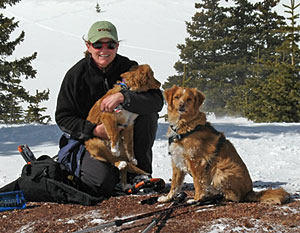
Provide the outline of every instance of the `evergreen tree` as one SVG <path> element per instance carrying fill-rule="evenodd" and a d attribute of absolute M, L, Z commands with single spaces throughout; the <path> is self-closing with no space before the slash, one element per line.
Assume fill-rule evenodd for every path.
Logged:
<path fill-rule="evenodd" d="M 253 4 L 246 0 L 234 0 L 235 5 L 231 7 L 222 7 L 219 0 L 210 1 L 206 0 L 194 5 L 199 11 L 192 18 L 192 23 L 187 22 L 187 31 L 190 36 L 186 39 L 184 44 L 176 46 L 181 50 L 180 59 L 174 66 L 179 75 L 170 76 L 162 88 L 167 88 L 175 84 L 180 85 L 183 73 L 183 67 L 186 67 L 187 76 L 192 78 L 186 85 L 196 87 L 207 95 L 204 107 L 206 111 L 214 112 L 218 115 L 235 112 L 239 113 L 241 109 L 236 103 L 234 98 L 239 92 L 239 86 L 244 85 L 246 80 L 254 75 L 251 67 L 255 62 L 258 51 L 263 55 L 267 54 L 267 49 L 273 48 L 282 41 L 269 32 L 279 27 L 277 26 L 283 23 L 283 18 L 270 10 L 278 4 L 278 0 L 267 0 L 262 3 Z M 271 17 L 268 22 L 268 17 Z"/>
<path fill-rule="evenodd" d="M 30 103 L 28 109 L 24 112 L 26 112 L 25 118 L 25 122 L 28 123 L 34 122 L 37 123 L 42 124 L 46 124 L 50 122 L 51 120 L 50 116 L 48 115 L 43 116 L 41 113 L 46 111 L 46 108 L 44 107 L 40 107 L 40 102 L 43 101 L 48 100 L 49 96 L 49 90 L 41 92 L 40 93 L 37 89 L 36 91 L 36 95 L 31 97 L 30 99 Z"/>
<path fill-rule="evenodd" d="M 36 72 L 31 66 L 31 62 L 36 58 L 37 54 L 36 52 L 30 56 L 8 61 L 8 57 L 12 55 L 16 46 L 24 40 L 25 34 L 23 30 L 14 40 L 10 40 L 10 35 L 18 26 L 18 22 L 14 22 L 14 18 L 7 18 L 1 12 L 0 17 L 0 96 L 1 100 L 0 107 L 0 123 L 20 123 L 24 122 L 25 112 L 22 106 L 26 103 L 30 103 L 34 97 L 30 95 L 28 91 L 21 85 L 22 79 L 35 78 Z M 5 9 L 8 4 L 10 7 L 21 0 L 2 0 L 0 4 L 0 8 Z M 48 96 L 47 92 L 42 92 L 48 100 Z"/>
<path fill-rule="evenodd" d="M 223 108 L 225 104 L 223 100 L 223 96 L 226 92 L 219 87 L 225 86 L 229 83 L 223 78 L 226 74 L 227 70 L 223 70 L 221 77 L 219 70 L 216 69 L 223 66 L 224 57 L 228 50 L 226 47 L 229 39 L 229 32 L 225 26 L 227 23 L 228 18 L 226 15 L 227 9 L 219 6 L 219 0 L 211 0 L 213 1 L 204 0 L 203 3 L 196 3 L 195 8 L 201 10 L 192 17 L 192 22 L 186 22 L 188 32 L 190 36 L 185 39 L 185 44 L 180 44 L 176 47 L 181 51 L 180 56 L 181 60 L 177 62 L 174 67 L 178 73 L 177 75 L 169 77 L 163 87 L 164 88 L 168 88 L 174 84 L 181 85 L 184 74 L 189 81 L 185 83 L 187 87 L 196 87 L 206 94 L 206 111 L 212 111 L 218 109 Z"/>
<path fill-rule="evenodd" d="M 288 18 L 291 22 L 291 26 L 284 26 L 275 32 L 280 33 L 285 39 L 274 51 L 270 56 L 268 60 L 264 58 L 257 59 L 257 64 L 254 66 L 255 76 L 248 80 L 244 86 L 240 87 L 240 102 L 242 106 L 243 112 L 246 117 L 257 122 L 300 122 L 300 50 L 297 44 L 300 42 L 300 27 L 296 25 L 296 20 L 299 16 L 299 14 L 295 14 L 295 9 L 300 6 L 300 4 L 296 5 L 294 0 L 291 0 L 291 6 L 283 5 L 290 10 L 286 12 L 292 15 Z"/>
<path fill-rule="evenodd" d="M 101 9 L 99 3 L 97 3 L 95 9 L 96 7 L 96 12 L 99 13 L 101 12 Z"/>

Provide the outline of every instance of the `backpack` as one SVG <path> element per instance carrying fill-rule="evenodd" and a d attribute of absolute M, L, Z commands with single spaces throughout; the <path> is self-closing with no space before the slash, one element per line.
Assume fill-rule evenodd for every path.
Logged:
<path fill-rule="evenodd" d="M 37 160 L 25 165 L 22 170 L 21 176 L 16 180 L 0 189 L 0 192 L 6 192 L 10 191 L 23 190 L 26 201 L 45 202 L 70 203 L 73 203 L 85 205 L 94 205 L 103 200 L 103 197 L 94 197 L 77 189 L 69 184 L 68 179 L 69 172 L 64 165 L 55 161 L 51 157 L 44 155 L 37 159 Z"/>
<path fill-rule="evenodd" d="M 66 167 L 69 172 L 74 174 L 76 178 L 80 178 L 80 171 L 81 159 L 83 155 L 85 152 L 85 146 L 82 141 L 73 139 L 68 135 L 67 134 L 63 134 L 60 139 L 59 145 L 60 149 L 58 153 L 58 162 L 63 164 Z"/>

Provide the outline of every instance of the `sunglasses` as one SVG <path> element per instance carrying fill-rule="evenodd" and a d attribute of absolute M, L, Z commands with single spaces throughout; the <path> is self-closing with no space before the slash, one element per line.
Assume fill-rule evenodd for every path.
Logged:
<path fill-rule="evenodd" d="M 104 48 L 103 47 L 103 45 L 106 45 L 107 48 L 111 50 L 115 49 L 117 47 L 117 43 L 115 41 L 111 41 L 105 42 L 97 41 L 93 43 L 92 44 L 93 48 L 98 49 Z"/>

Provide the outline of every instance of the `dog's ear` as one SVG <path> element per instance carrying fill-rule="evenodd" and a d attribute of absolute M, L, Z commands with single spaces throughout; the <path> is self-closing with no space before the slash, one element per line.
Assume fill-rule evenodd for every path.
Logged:
<path fill-rule="evenodd" d="M 139 66 L 134 66 L 130 68 L 129 71 L 126 72 L 121 74 L 120 76 L 126 84 L 127 85 L 133 90 L 137 89 L 139 88 L 141 84 L 139 79 L 135 78 L 138 77 L 141 75 L 141 67 Z"/>
<path fill-rule="evenodd" d="M 171 106 L 172 105 L 172 101 L 174 93 L 175 93 L 178 88 L 178 86 L 174 85 L 172 85 L 174 86 L 170 88 L 165 90 L 164 92 L 164 96 L 167 103 L 167 104 Z"/>
<path fill-rule="evenodd" d="M 159 89 L 161 85 L 161 83 L 157 80 L 154 78 L 154 73 L 150 66 L 149 65 L 145 65 L 145 70 L 147 74 L 148 87 L 151 89 Z"/>
<path fill-rule="evenodd" d="M 120 76 L 121 78 L 126 80 L 126 78 L 129 74 L 129 72 L 124 72 L 126 73 L 122 73 Z"/>
<path fill-rule="evenodd" d="M 136 81 L 139 85 L 139 87 L 146 86 L 148 82 L 148 69 L 146 65 L 140 65 L 136 71 L 137 72 L 136 75 Z"/>
<path fill-rule="evenodd" d="M 195 108 L 199 109 L 200 107 L 203 103 L 205 99 L 205 95 L 202 92 L 197 90 L 197 88 L 193 88 L 192 90 L 195 97 Z"/>
<path fill-rule="evenodd" d="M 129 70 L 129 71 L 126 72 L 121 74 L 120 77 L 126 80 L 126 78 L 130 77 L 133 73 L 134 72 L 136 72 L 139 68 L 139 66 L 137 65 L 132 66 Z"/>

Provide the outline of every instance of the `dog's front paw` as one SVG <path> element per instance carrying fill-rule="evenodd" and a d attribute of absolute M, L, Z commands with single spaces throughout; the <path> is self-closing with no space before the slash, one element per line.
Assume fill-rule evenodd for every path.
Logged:
<path fill-rule="evenodd" d="M 126 168 L 127 164 L 127 162 L 125 161 L 121 161 L 118 166 L 118 169 L 121 170 Z"/>
<path fill-rule="evenodd" d="M 198 202 L 194 199 L 188 199 L 187 202 L 189 204 L 196 202 Z"/>
<path fill-rule="evenodd" d="M 170 200 L 172 199 L 167 196 L 161 196 L 156 200 L 159 202 L 163 202 L 161 203 L 172 201 Z"/>

